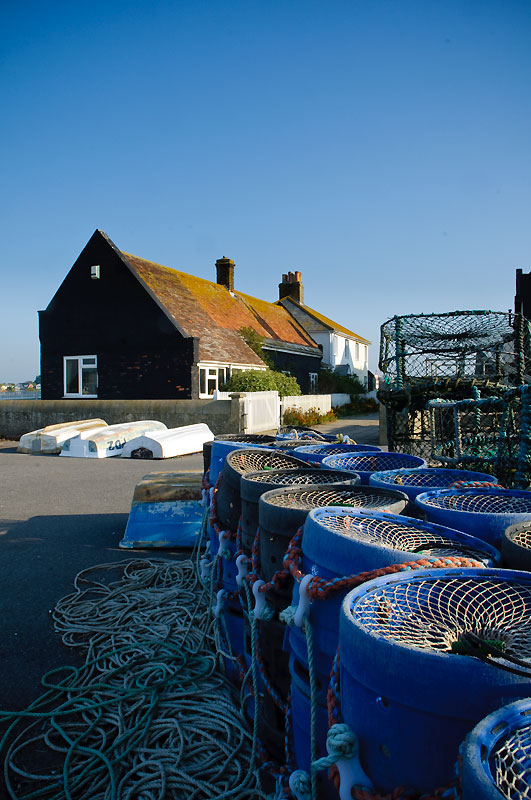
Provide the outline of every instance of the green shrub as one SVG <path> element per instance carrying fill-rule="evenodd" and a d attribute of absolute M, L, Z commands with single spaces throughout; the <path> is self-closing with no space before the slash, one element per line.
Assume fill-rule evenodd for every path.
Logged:
<path fill-rule="evenodd" d="M 373 398 L 358 397 L 354 396 L 349 404 L 342 406 L 337 409 L 339 416 L 344 417 L 348 417 L 357 414 L 372 413 L 378 411 L 378 402 Z"/>
<path fill-rule="evenodd" d="M 328 368 L 324 367 L 319 371 L 318 382 L 318 391 L 323 394 L 334 393 L 343 393 L 353 395 L 363 394 L 366 390 L 357 376 L 351 375 L 340 375 Z"/>
<path fill-rule="evenodd" d="M 285 411 L 282 423 L 284 425 L 310 426 L 326 422 L 333 421 L 338 417 L 333 409 L 328 412 L 322 413 L 317 408 L 311 408 L 305 411 L 299 408 L 292 408 Z"/>
<path fill-rule="evenodd" d="M 280 397 L 301 395 L 301 390 L 296 378 L 268 369 L 264 371 L 250 370 L 234 373 L 222 387 L 222 391 L 237 392 L 270 391 L 274 390 L 278 391 Z"/>

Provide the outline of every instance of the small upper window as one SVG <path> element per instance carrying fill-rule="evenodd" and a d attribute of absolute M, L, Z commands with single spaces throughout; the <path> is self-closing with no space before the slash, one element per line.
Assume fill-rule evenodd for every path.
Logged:
<path fill-rule="evenodd" d="M 97 363 L 97 356 L 68 356 L 63 358 L 64 364 L 64 397 L 97 397 L 98 382 Z"/>

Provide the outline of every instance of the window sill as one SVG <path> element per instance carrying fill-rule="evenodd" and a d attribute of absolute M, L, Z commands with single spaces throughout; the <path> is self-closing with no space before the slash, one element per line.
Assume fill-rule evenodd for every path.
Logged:
<path fill-rule="evenodd" d="M 76 394 L 65 394 L 62 399 L 98 399 L 98 395 Z"/>

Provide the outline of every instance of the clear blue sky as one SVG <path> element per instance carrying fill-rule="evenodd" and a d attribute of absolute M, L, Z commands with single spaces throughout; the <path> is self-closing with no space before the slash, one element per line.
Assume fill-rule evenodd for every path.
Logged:
<path fill-rule="evenodd" d="M 393 315 L 472 308 L 509 309 L 514 298 L 515 267 L 531 270 L 531 114 L 531 4 L 526 0 L 318 0 L 189 0 L 137 2 L 26 1 L 2 5 L 1 70 L 2 123 L 0 129 L 2 159 L 0 380 L 31 380 L 39 370 L 37 310 L 45 307 L 95 228 L 101 228 L 125 251 L 213 280 L 215 259 L 224 255 L 236 260 L 236 289 L 274 301 L 283 271 L 301 269 L 306 303 L 372 341 L 370 367 L 376 369 L 380 324 Z"/>

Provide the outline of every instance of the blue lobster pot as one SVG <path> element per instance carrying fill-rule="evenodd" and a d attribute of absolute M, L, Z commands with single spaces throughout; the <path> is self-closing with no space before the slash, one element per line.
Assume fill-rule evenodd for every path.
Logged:
<path fill-rule="evenodd" d="M 223 468 L 225 461 L 227 455 L 234 450 L 239 449 L 259 448 L 260 449 L 271 449 L 271 445 L 245 442 L 240 442 L 232 440 L 214 440 L 211 451 L 210 466 L 209 481 L 212 486 L 215 486 L 217 480 Z"/>
<path fill-rule="evenodd" d="M 293 454 L 302 460 L 307 461 L 313 464 L 320 464 L 324 458 L 331 455 L 344 454 L 352 454 L 364 452 L 381 452 L 381 448 L 372 445 L 332 443 L 327 444 L 321 443 L 310 444 L 298 446 L 294 449 Z"/>
<path fill-rule="evenodd" d="M 501 553 L 492 546 L 481 540 L 456 530 L 391 513 L 374 510 L 324 507 L 311 510 L 305 522 L 302 544 L 303 556 L 302 573 L 315 575 L 327 580 L 374 570 L 396 564 L 430 558 L 463 557 L 477 560 L 489 566 L 499 565 Z M 310 608 L 316 668 L 323 681 L 327 681 L 339 641 L 339 620 L 341 604 L 346 594 L 345 590 L 332 593 L 326 600 L 312 602 Z M 305 635 L 296 627 L 291 627 L 289 634 L 290 649 L 303 664 L 308 664 Z M 293 603 L 298 603 L 298 584 L 294 585 Z"/>
<path fill-rule="evenodd" d="M 385 488 L 397 488 L 406 493 L 413 505 L 416 496 L 432 489 L 450 488 L 456 481 L 470 481 L 492 483 L 496 483 L 497 479 L 489 474 L 471 471 L 442 468 L 427 468 L 391 470 L 372 473 L 368 484 Z"/>
<path fill-rule="evenodd" d="M 357 472 L 360 476 L 362 485 L 369 485 L 369 480 L 371 473 L 386 470 L 407 468 L 426 467 L 426 462 L 419 457 L 403 453 L 383 452 L 355 454 L 340 454 L 325 457 L 321 463 L 323 468 L 349 470 Z"/>
<path fill-rule="evenodd" d="M 501 542 L 501 549 L 503 564 L 506 568 L 531 571 L 531 520 L 527 522 L 509 526 L 504 532 Z"/>
<path fill-rule="evenodd" d="M 310 769 L 311 739 L 310 727 L 311 721 L 311 700 L 309 678 L 307 673 L 299 662 L 290 656 L 289 668 L 291 677 L 290 705 L 293 752 L 296 768 L 304 770 L 309 773 Z M 328 728 L 328 718 L 326 694 L 327 686 L 323 685 L 318 677 L 318 697 L 315 720 L 316 724 L 316 730 L 317 758 L 327 756 L 326 743 Z M 318 797 L 328 800 L 337 800 L 338 795 L 332 783 L 328 779 L 326 772 L 319 772 L 317 777 L 318 783 Z"/>
<path fill-rule="evenodd" d="M 508 526 L 531 519 L 531 492 L 527 490 L 505 489 L 470 488 L 468 489 L 455 489 L 433 490 L 418 495 L 415 499 L 415 503 L 428 520 L 469 533 L 499 547 L 504 531 Z"/>
<path fill-rule="evenodd" d="M 358 736 L 361 765 L 379 791 L 389 791 L 400 785 L 419 792 L 429 792 L 452 781 L 460 743 L 479 720 L 499 707 L 501 697 L 508 701 L 531 694 L 531 678 L 498 668 L 505 663 L 501 657 L 488 663 L 472 654 L 480 652 L 467 636 L 473 634 L 484 642 L 495 640 L 500 651 L 529 660 L 531 653 L 531 577 L 528 573 L 495 569 L 451 569 L 401 573 L 371 581 L 352 591 L 345 597 L 340 614 L 341 704 L 344 720 Z"/>
<path fill-rule="evenodd" d="M 496 800 L 526 798 L 531 797 L 531 698 L 526 698 L 502 707 L 481 720 L 467 737 L 461 748 L 461 758 L 458 764 L 461 800 Z"/>

